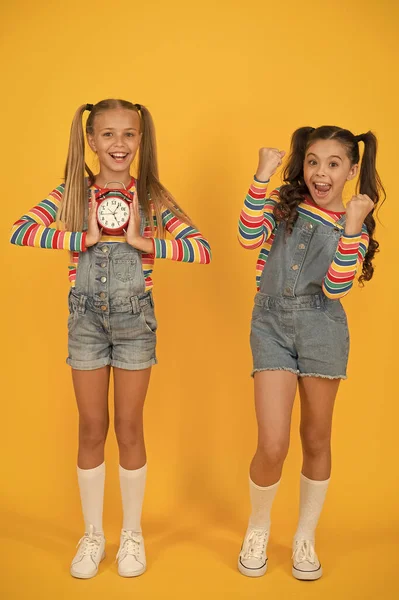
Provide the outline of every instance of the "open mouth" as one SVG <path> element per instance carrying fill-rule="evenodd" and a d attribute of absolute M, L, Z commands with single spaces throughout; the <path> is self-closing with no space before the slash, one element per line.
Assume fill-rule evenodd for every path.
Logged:
<path fill-rule="evenodd" d="M 317 182 L 312 184 L 314 185 L 313 186 L 315 191 L 316 197 L 321 199 L 326 197 L 331 189 L 331 185 L 327 183 L 323 183 Z"/>
<path fill-rule="evenodd" d="M 116 153 L 109 153 L 109 154 L 114 161 L 118 163 L 123 163 L 126 159 L 128 157 L 128 153 L 119 153 L 114 152 Z"/>

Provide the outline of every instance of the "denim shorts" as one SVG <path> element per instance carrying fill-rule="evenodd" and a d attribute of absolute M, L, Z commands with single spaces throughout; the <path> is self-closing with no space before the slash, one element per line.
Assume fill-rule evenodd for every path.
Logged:
<path fill-rule="evenodd" d="M 109 309 L 105 313 L 101 308 L 101 302 L 97 302 L 90 298 L 72 289 L 69 295 L 68 342 L 68 354 L 67 363 L 73 368 L 79 370 L 94 370 L 108 365 L 127 370 L 138 370 L 145 369 L 157 363 L 155 351 L 157 322 L 155 317 L 153 301 L 151 291 L 139 296 L 117 300 L 109 305 Z"/>
<path fill-rule="evenodd" d="M 346 379 L 346 372 L 349 350 L 349 334 L 345 312 L 339 300 L 330 300 L 322 293 L 313 295 L 294 297 L 273 297 L 258 293 L 255 297 L 255 304 L 252 315 L 250 340 L 253 359 L 253 376 L 255 372 L 267 370 L 286 370 L 303 377 L 308 376 L 336 379 Z"/>

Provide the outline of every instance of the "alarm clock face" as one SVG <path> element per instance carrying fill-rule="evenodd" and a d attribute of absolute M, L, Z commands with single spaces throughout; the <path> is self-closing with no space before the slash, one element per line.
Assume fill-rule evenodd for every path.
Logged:
<path fill-rule="evenodd" d="M 129 205 L 127 201 L 119 197 L 108 196 L 99 203 L 97 213 L 99 225 L 109 231 L 122 229 L 125 226 L 129 219 Z"/>

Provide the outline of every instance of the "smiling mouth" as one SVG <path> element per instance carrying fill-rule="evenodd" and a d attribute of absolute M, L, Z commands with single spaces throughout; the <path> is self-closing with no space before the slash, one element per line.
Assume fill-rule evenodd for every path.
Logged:
<path fill-rule="evenodd" d="M 327 196 L 331 188 L 331 184 L 317 182 L 313 183 L 313 187 L 318 198 L 323 198 Z"/>
<path fill-rule="evenodd" d="M 114 161 L 120 163 L 121 163 L 127 158 L 128 154 L 129 153 L 109 153 L 109 154 Z"/>

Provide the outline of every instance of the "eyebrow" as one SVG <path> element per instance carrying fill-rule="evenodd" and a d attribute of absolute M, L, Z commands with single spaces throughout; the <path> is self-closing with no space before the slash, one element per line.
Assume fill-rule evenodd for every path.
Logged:
<path fill-rule="evenodd" d="M 114 128 L 109 127 L 105 127 L 100 130 L 101 131 L 107 131 L 105 130 L 113 131 L 116 129 Z M 127 128 L 123 130 L 125 131 L 138 131 L 137 128 L 135 128 L 131 127 L 133 128 Z"/>
<path fill-rule="evenodd" d="M 337 158 L 341 160 L 342 162 L 342 158 L 340 156 L 336 155 L 332 155 L 327 158 Z M 307 156 L 311 156 L 311 155 L 316 157 L 317 158 L 319 157 L 314 153 L 310 153 L 308 154 L 307 155 Z"/>

